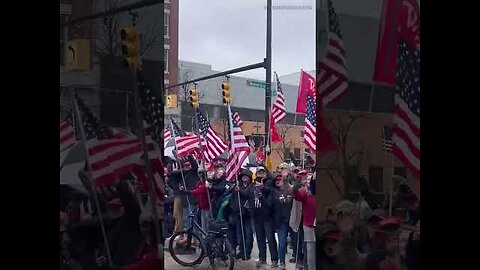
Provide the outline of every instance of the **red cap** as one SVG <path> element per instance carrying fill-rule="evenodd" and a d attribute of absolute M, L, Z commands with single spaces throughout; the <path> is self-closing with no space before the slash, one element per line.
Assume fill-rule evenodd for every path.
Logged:
<path fill-rule="evenodd" d="M 308 171 L 304 169 L 301 170 L 297 173 L 298 175 L 303 174 L 308 174 Z"/>
<path fill-rule="evenodd" d="M 377 228 L 378 230 L 382 230 L 395 231 L 399 229 L 402 223 L 402 221 L 400 218 L 394 217 L 389 217 L 385 218 L 378 223 Z"/>
<path fill-rule="evenodd" d="M 115 198 L 108 202 L 108 206 L 112 208 L 117 208 L 122 206 L 121 200 L 119 198 Z"/>
<path fill-rule="evenodd" d="M 324 239 L 328 239 L 336 241 L 339 241 L 341 237 L 340 232 L 341 231 L 336 230 L 332 230 L 327 232 L 324 234 Z"/>

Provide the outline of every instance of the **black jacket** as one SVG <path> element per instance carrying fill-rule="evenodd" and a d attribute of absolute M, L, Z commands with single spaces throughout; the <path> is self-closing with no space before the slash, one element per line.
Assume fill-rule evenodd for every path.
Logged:
<path fill-rule="evenodd" d="M 274 224 L 278 225 L 281 223 L 289 223 L 290 215 L 293 203 L 293 194 L 292 190 L 276 188 L 272 191 L 272 200 L 273 204 L 272 206 L 273 218 Z"/>
<path fill-rule="evenodd" d="M 253 187 L 254 191 L 254 200 L 258 200 L 260 203 L 260 207 L 254 207 L 253 214 L 254 218 L 261 221 L 264 220 L 271 220 L 273 217 L 272 209 L 273 205 L 272 197 L 272 192 L 274 189 L 273 184 L 273 180 L 268 177 L 261 180 L 264 186 L 260 189 L 255 186 Z"/>
<path fill-rule="evenodd" d="M 172 172 L 167 175 L 168 179 L 168 184 L 172 190 L 174 197 L 181 196 L 182 200 L 182 203 L 185 207 L 187 204 L 187 196 L 180 191 L 180 186 L 184 186 L 182 175 L 182 171 L 185 181 L 186 189 L 189 190 L 196 188 L 199 178 L 197 171 L 198 169 L 198 165 L 194 158 L 190 155 L 189 160 L 191 165 L 191 169 L 187 171 L 185 170 Z M 191 204 L 196 204 L 196 200 L 193 196 L 189 198 Z"/>
<path fill-rule="evenodd" d="M 251 212 L 251 211 L 254 206 L 254 192 L 253 188 L 254 188 L 252 183 L 250 183 L 246 186 L 245 187 L 243 183 L 240 183 L 240 189 L 238 192 L 233 190 L 230 205 L 231 210 L 235 214 L 239 214 L 240 210 L 239 209 L 238 196 L 239 198 L 238 193 L 240 196 L 240 205 L 242 206 L 241 211 L 242 209 L 242 216 L 248 216 Z"/>
<path fill-rule="evenodd" d="M 226 191 L 227 183 L 226 178 L 227 177 L 223 176 L 219 179 L 216 179 L 208 181 L 210 182 L 212 186 L 211 189 L 210 189 L 213 194 L 212 201 L 213 199 L 216 203 L 220 197 L 221 198 L 225 191 Z"/>

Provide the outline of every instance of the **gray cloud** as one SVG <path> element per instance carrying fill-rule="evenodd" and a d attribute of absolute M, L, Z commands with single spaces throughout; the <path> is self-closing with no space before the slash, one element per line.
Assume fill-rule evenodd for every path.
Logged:
<path fill-rule="evenodd" d="M 179 59 L 213 65 L 213 69 L 221 71 L 251 64 L 263 61 L 266 54 L 265 50 L 266 30 L 266 0 L 180 0 L 179 15 Z M 313 9 L 295 10 L 273 10 L 272 23 L 272 70 L 277 71 L 280 76 L 300 71 L 300 69 L 310 70 L 315 68 L 315 0 L 289 0 L 277 1 L 273 0 L 273 5 L 311 6 Z M 258 79 L 265 79 L 265 69 L 258 69 L 239 74 L 239 75 Z"/>

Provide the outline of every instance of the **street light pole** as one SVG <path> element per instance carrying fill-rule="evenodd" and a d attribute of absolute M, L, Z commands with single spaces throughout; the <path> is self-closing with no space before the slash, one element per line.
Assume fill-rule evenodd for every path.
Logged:
<path fill-rule="evenodd" d="M 271 95 L 272 91 L 271 90 L 271 52 L 272 48 L 271 44 L 272 40 L 272 0 L 267 0 L 267 21 L 266 52 L 265 65 L 266 73 L 266 77 L 265 84 L 266 82 L 265 91 L 265 134 L 266 138 L 265 143 L 267 151 L 266 152 L 266 158 L 270 154 L 271 150 L 269 134 L 270 126 L 269 120 L 270 120 Z"/>

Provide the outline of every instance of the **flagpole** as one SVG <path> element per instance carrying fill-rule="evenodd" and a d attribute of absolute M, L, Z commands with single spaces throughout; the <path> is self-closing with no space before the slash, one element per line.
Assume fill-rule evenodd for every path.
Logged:
<path fill-rule="evenodd" d="M 147 174 L 149 181 L 147 181 L 147 186 L 150 198 L 150 204 L 153 220 L 153 224 L 155 229 L 157 244 L 157 258 L 160 259 L 163 254 L 162 242 L 160 233 L 161 233 L 157 208 L 157 200 L 158 200 L 156 192 L 154 191 L 155 183 L 155 179 L 152 171 L 150 158 L 148 154 L 146 139 L 141 108 L 141 102 L 139 94 L 139 90 L 137 76 L 137 70 L 132 73 L 133 90 L 135 106 L 136 118 L 137 126 L 143 151 L 143 158 L 144 164 Z"/>
<path fill-rule="evenodd" d="M 179 165 L 179 169 L 181 174 L 183 184 L 185 189 L 187 188 L 184 176 L 183 171 L 182 165 L 180 159 L 179 161 L 177 146 L 176 137 L 172 119 L 170 116 L 171 133 L 172 131 L 174 143 L 175 149 L 177 152 L 177 160 Z M 189 198 L 187 195 L 186 197 L 189 209 L 189 211 L 191 211 L 191 207 Z"/>
<path fill-rule="evenodd" d="M 395 169 L 394 156 L 393 152 L 390 153 L 391 157 L 391 161 L 392 169 L 391 167 L 392 173 L 392 174 L 390 186 L 390 199 L 389 212 L 389 216 L 392 216 L 393 210 L 393 201 L 394 183 L 394 171 Z"/>
<path fill-rule="evenodd" d="M 85 131 L 82 123 L 81 114 L 78 106 L 77 99 L 75 93 L 74 87 L 72 85 L 69 92 L 72 97 L 72 100 L 74 108 L 74 115 L 77 119 L 78 124 L 81 138 L 83 145 L 86 160 L 88 168 L 88 171 L 86 175 L 89 180 L 91 187 L 97 211 L 103 238 L 107 255 L 108 262 L 111 268 L 113 265 L 113 263 L 109 246 L 106 232 L 103 220 L 103 216 L 101 210 L 99 200 L 96 192 L 95 191 L 95 184 L 93 180 L 92 173 L 92 169 L 90 161 L 88 147 L 86 141 Z"/>
<path fill-rule="evenodd" d="M 202 149 L 202 143 L 201 145 L 202 138 L 200 134 L 200 128 L 197 115 L 195 115 L 195 122 L 197 129 L 197 133 L 199 148 L 201 152 L 201 156 L 202 166 L 204 172 L 205 178 L 205 183 L 207 180 L 207 175 L 205 163 L 205 158 Z M 207 197 L 209 204 L 209 208 L 210 214 L 212 209 L 211 204 L 210 197 L 208 189 L 207 190 Z M 205 141 L 206 145 L 208 142 L 206 139 Z M 199 108 L 196 108 L 196 110 L 199 110 Z"/>
<path fill-rule="evenodd" d="M 246 247 L 244 231 L 242 214 L 240 197 L 240 193 L 241 192 L 237 191 L 238 201 L 241 230 L 242 235 L 242 239 L 244 251 L 245 261 L 246 259 Z M 230 142 L 231 146 L 230 146 L 233 150 L 234 144 L 234 135 L 233 128 L 232 115 L 231 110 L 230 103 L 227 103 L 228 115 L 230 131 Z M 236 177 L 236 185 L 240 191 L 240 187 L 238 179 L 238 170 L 235 175 Z M 236 158 L 235 163 L 239 162 L 238 161 L 238 155 L 235 155 Z"/>

